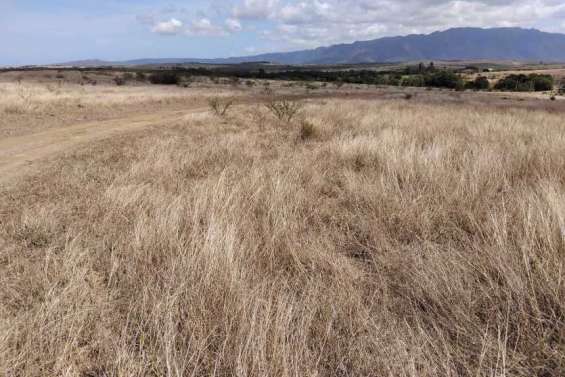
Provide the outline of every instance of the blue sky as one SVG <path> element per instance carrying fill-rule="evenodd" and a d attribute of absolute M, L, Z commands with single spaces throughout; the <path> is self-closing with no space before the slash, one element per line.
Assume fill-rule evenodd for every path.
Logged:
<path fill-rule="evenodd" d="M 125 60 L 135 58 L 180 57 L 206 58 L 248 55 L 265 52 L 294 50 L 394 35 L 431 32 L 457 26 L 511 26 L 534 27 L 546 31 L 565 32 L 565 0 L 303 0 L 194 0 L 190 1 L 128 0 L 0 0 L 0 65 L 40 64 L 84 59 Z"/>

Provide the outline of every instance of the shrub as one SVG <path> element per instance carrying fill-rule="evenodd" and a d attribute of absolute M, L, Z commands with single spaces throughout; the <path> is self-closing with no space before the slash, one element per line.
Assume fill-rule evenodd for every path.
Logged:
<path fill-rule="evenodd" d="M 283 99 L 285 100 L 273 100 L 265 106 L 274 114 L 277 119 L 290 123 L 303 107 L 303 104 L 299 102 Z"/>
<path fill-rule="evenodd" d="M 123 77 L 117 76 L 113 78 L 113 80 L 117 86 L 122 86 L 126 84 L 126 82 Z"/>
<path fill-rule="evenodd" d="M 302 121 L 304 122 L 301 122 L 300 130 L 300 134 L 299 135 L 301 140 L 304 141 L 311 138 L 315 135 L 316 131 L 314 125 L 310 122 L 306 121 Z"/>
<path fill-rule="evenodd" d="M 527 92 L 530 91 L 548 91 L 553 89 L 554 84 L 554 80 L 551 75 L 531 74 L 530 75 L 518 74 L 512 74 L 502 79 L 495 85 L 495 89 L 505 91 Z"/>
<path fill-rule="evenodd" d="M 470 82 L 470 88 L 476 90 L 486 90 L 490 89 L 490 84 L 489 79 L 483 76 L 478 76 L 474 80 Z"/>
<path fill-rule="evenodd" d="M 518 92 L 527 91 L 533 91 L 532 83 L 528 80 L 528 76 L 521 74 L 515 75 L 517 74 L 512 74 L 498 81 L 496 85 L 495 84 L 495 89 L 499 90 L 508 91 L 520 91 Z"/>
<path fill-rule="evenodd" d="M 464 86 L 463 81 L 460 76 L 453 72 L 445 70 L 442 70 L 426 75 L 425 80 L 425 85 L 429 87 L 446 88 L 455 89 Z"/>
<path fill-rule="evenodd" d="M 401 79 L 400 84 L 401 86 L 408 87 L 421 87 L 425 86 L 425 80 L 423 75 L 416 75 L 405 76 Z"/>
<path fill-rule="evenodd" d="M 209 106 L 214 113 L 218 116 L 224 117 L 227 113 L 235 101 L 231 98 L 227 98 L 223 99 L 219 97 L 213 97 L 208 100 L 208 102 Z"/>
<path fill-rule="evenodd" d="M 533 82 L 534 90 L 537 91 L 549 91 L 553 90 L 554 86 L 554 80 L 552 76 L 550 75 L 543 75 L 533 74 L 529 76 L 531 81 Z"/>
<path fill-rule="evenodd" d="M 176 85 L 180 82 L 180 78 L 181 78 L 179 74 L 174 72 L 169 72 L 163 71 L 165 72 L 156 72 L 151 75 L 149 80 L 152 84 L 169 85 Z"/>
<path fill-rule="evenodd" d="M 145 73 L 141 72 L 136 72 L 135 77 L 136 80 L 142 82 L 146 81 L 147 77 Z"/>

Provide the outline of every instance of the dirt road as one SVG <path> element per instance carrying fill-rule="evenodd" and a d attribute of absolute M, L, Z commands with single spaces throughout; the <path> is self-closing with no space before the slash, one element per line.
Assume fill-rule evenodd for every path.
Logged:
<path fill-rule="evenodd" d="M 93 122 L 80 123 L 74 126 L 68 126 L 29 135 L 8 138 L 0 140 L 0 187 L 8 185 L 16 178 L 31 173 L 37 169 L 38 162 L 62 152 L 70 150 L 82 144 L 112 136 L 117 134 L 141 129 L 152 126 L 171 124 L 193 114 L 205 112 L 206 108 L 201 107 L 183 111 L 166 111 L 134 115 L 127 118 Z"/>
<path fill-rule="evenodd" d="M 157 112 L 137 114 L 112 120 L 83 122 L 76 125 L 50 129 L 39 133 L 0 139 L 0 188 L 5 187 L 16 178 L 32 173 L 40 166 L 39 162 L 89 142 L 109 137 L 118 134 L 154 126 L 171 124 L 184 118 L 192 115 L 209 111 L 207 106 L 201 105 L 190 109 L 180 110 L 162 110 Z M 482 109 L 486 106 L 495 109 L 504 109 L 522 108 L 528 110 L 542 110 L 559 113 L 565 113 L 565 101 L 541 101 L 537 99 L 516 96 L 516 101 L 502 100 L 503 93 L 468 94 L 472 97 L 460 97 L 465 94 L 450 92 L 435 92 L 431 94 L 424 90 L 420 90 L 415 100 L 426 103 L 455 103 L 468 104 L 466 99 L 472 99 L 474 104 Z M 328 93 L 288 96 L 297 99 L 328 99 L 332 98 L 353 99 L 393 99 L 404 98 L 404 91 L 394 91 L 350 92 Z M 241 105 L 247 102 L 258 103 L 267 99 L 256 98 L 239 101 Z"/>

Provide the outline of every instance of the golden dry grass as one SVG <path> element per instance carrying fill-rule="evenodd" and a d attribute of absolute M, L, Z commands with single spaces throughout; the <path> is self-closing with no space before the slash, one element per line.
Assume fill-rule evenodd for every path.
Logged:
<path fill-rule="evenodd" d="M 206 105 L 206 98 L 211 95 L 239 97 L 244 93 L 228 90 L 221 86 L 212 90 L 208 88 L 192 88 L 188 90 L 180 87 L 148 86 L 128 86 L 120 87 L 104 85 L 88 86 L 53 81 L 44 83 L 30 82 L 0 82 L 0 136 L 5 137 L 26 135 L 66 124 L 70 125 L 87 120 L 99 120 L 122 116 L 133 113 L 157 111 L 166 108 L 179 108 L 197 105 Z"/>
<path fill-rule="evenodd" d="M 203 114 L 159 132 L 143 133 L 90 146 L 84 151 L 71 153 L 37 177 L 31 177 L 0 197 L 0 286 L 0 373 L 10 376 L 558 376 L 565 374 L 565 289 L 563 279 L 565 256 L 565 129 L 561 115 L 515 110 L 503 111 L 401 101 L 310 101 L 295 124 L 279 122 L 261 106 L 238 107 L 225 119 Z"/>

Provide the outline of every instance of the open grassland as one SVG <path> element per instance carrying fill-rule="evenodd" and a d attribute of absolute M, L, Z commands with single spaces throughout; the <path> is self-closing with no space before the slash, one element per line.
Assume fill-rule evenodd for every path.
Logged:
<path fill-rule="evenodd" d="M 200 113 L 161 128 L 95 143 L 44 166 L 43 173 L 23 179 L 16 188 L 0 192 L 0 374 L 8 376 L 344 376 L 563 376 L 565 372 L 565 126 L 561 113 L 396 100 L 309 99 L 298 116 L 290 122 L 277 120 L 262 104 L 237 106 L 224 117 Z"/>
<path fill-rule="evenodd" d="M 84 86 L 53 81 L 48 83 L 24 82 L 0 82 L 0 137 L 20 136 L 37 132 L 64 125 L 71 125 L 81 121 L 91 120 L 101 120 L 141 113 L 149 113 L 165 109 L 179 109 L 198 106 L 206 106 L 206 98 L 211 95 L 239 97 L 243 93 L 234 91 L 229 91 L 222 87 L 212 90 L 205 88 L 193 88 L 189 90 L 177 87 L 166 87 L 156 86 L 148 90 L 146 86 L 129 86 L 125 87 L 107 86 Z"/>

